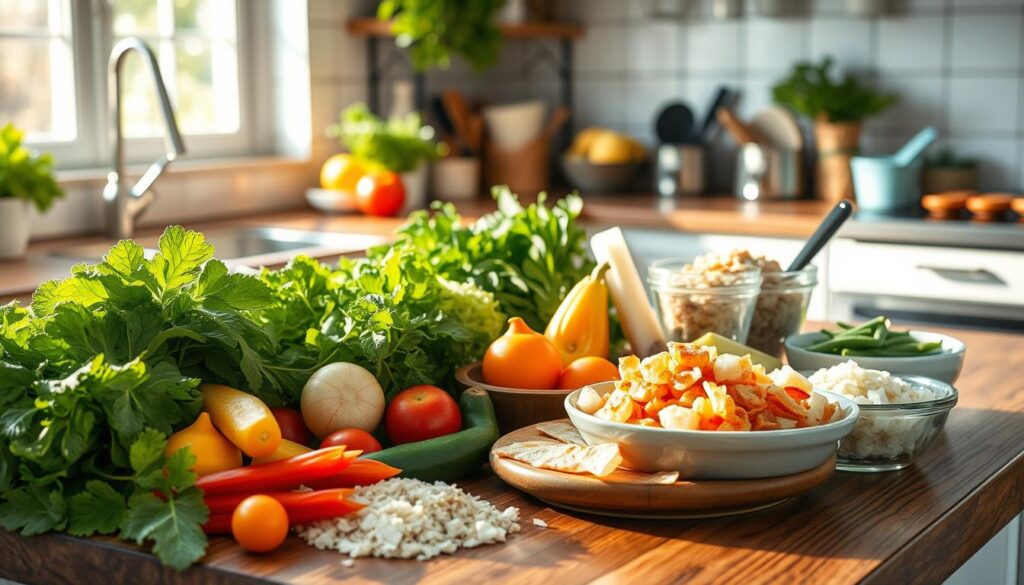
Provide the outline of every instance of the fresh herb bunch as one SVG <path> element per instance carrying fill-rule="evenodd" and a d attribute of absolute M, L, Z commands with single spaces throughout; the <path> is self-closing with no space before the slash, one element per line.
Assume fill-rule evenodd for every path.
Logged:
<path fill-rule="evenodd" d="M 341 114 L 339 123 L 328 127 L 327 132 L 329 136 L 339 137 L 341 141 L 353 155 L 360 159 L 398 173 L 413 171 L 421 162 L 435 159 L 442 154 L 440 146 L 434 142 L 434 129 L 424 124 L 422 118 L 418 113 L 412 113 L 400 118 L 383 120 L 374 115 L 364 103 L 357 103 L 345 109 Z"/>
<path fill-rule="evenodd" d="M 399 229 L 397 240 L 392 246 L 428 260 L 442 276 L 453 281 L 470 282 L 493 294 L 505 315 L 522 317 L 534 330 L 542 331 L 569 290 L 593 269 L 594 263 L 587 253 L 588 234 L 576 222 L 582 210 L 583 202 L 579 196 L 569 195 L 550 208 L 545 205 L 545 197 L 542 193 L 537 203 L 524 207 L 506 186 L 499 186 L 491 190 L 499 209 L 466 227 L 452 204 L 435 204 L 433 216 L 424 211 L 413 213 L 406 225 Z M 371 259 L 387 252 L 388 246 L 369 251 Z"/>
<path fill-rule="evenodd" d="M 194 457 L 185 450 L 165 458 L 166 436 L 193 421 L 202 403 L 197 388 L 201 380 L 247 389 L 271 404 L 291 403 L 317 363 L 310 354 L 278 354 L 274 341 L 255 317 L 272 303 L 271 290 L 255 277 L 229 273 L 224 263 L 211 259 L 214 250 L 198 233 L 171 226 L 160 239 L 158 253 L 148 261 L 141 246 L 129 240 L 116 244 L 98 265 L 76 265 L 70 278 L 40 285 L 27 309 L 12 303 L 0 309 L 0 525 L 29 534 L 62 529 L 76 535 L 113 534 L 135 541 L 153 540 L 155 553 L 169 566 L 183 568 L 203 556 L 206 540 L 200 528 L 207 514 L 190 470 Z"/>
<path fill-rule="evenodd" d="M 881 112 L 897 101 L 896 95 L 882 93 L 864 85 L 849 72 L 838 81 L 834 81 L 830 71 L 834 63 L 831 57 L 826 57 L 821 64 L 803 63 L 796 64 L 791 75 L 773 87 L 773 101 L 815 120 L 823 119 L 830 122 L 855 122 Z"/>
<path fill-rule="evenodd" d="M 8 123 L 0 129 L 0 198 L 18 198 L 32 202 L 41 213 L 47 211 L 56 199 L 62 197 L 64 193 L 57 184 L 53 174 L 53 158 L 49 153 L 37 154 L 32 152 L 22 144 L 24 133 L 16 128 L 13 124 Z"/>
<path fill-rule="evenodd" d="M 408 50 L 414 67 L 420 71 L 435 67 L 446 68 L 450 66 L 452 55 L 464 57 L 478 72 L 496 63 L 500 54 L 502 43 L 501 33 L 494 22 L 496 15 L 506 0 L 384 0 L 379 5 L 377 15 L 379 19 L 392 21 L 392 30 L 396 36 L 396 45 Z"/>

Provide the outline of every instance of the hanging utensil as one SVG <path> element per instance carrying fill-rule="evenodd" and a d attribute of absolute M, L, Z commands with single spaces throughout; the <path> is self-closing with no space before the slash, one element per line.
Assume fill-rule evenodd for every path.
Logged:
<path fill-rule="evenodd" d="M 696 142 L 707 143 L 713 140 L 715 134 L 719 127 L 717 119 L 717 110 L 726 106 L 730 98 L 730 91 L 724 86 L 720 86 L 717 91 L 706 113 L 703 121 L 700 126 L 696 131 Z"/>
<path fill-rule="evenodd" d="M 847 219 L 852 215 L 853 209 L 852 203 L 846 199 L 838 202 L 824 219 L 788 267 L 787 271 L 799 271 L 806 267 L 835 234 Z"/>
<path fill-rule="evenodd" d="M 683 144 L 691 141 L 694 125 L 694 116 L 692 110 L 686 105 L 680 102 L 673 102 L 662 108 L 655 121 L 656 134 L 662 143 L 673 144 Z"/>

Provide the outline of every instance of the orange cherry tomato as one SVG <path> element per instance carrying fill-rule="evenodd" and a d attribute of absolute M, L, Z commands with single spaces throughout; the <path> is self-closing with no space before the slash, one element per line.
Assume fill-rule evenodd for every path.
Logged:
<path fill-rule="evenodd" d="M 509 326 L 505 333 L 494 341 L 485 352 L 482 364 L 484 381 L 491 385 L 511 388 L 532 389 L 552 389 L 557 387 L 562 369 L 562 358 L 555 346 L 548 338 L 534 331 L 519 317 L 514 317 L 508 320 Z"/>
<path fill-rule="evenodd" d="M 231 531 L 238 544 L 247 551 L 261 553 L 269 552 L 280 546 L 286 538 L 289 530 L 289 521 L 287 513 L 282 504 L 270 496 L 264 495 L 253 495 L 242 501 L 234 510 L 231 520 Z"/>
<path fill-rule="evenodd" d="M 592 356 L 586 356 L 577 359 L 570 363 L 562 372 L 559 383 L 559 389 L 577 389 L 587 385 L 619 379 L 618 367 L 608 360 L 600 357 Z"/>
<path fill-rule="evenodd" d="M 373 216 L 388 217 L 396 215 L 405 203 L 405 189 L 400 177 L 396 173 L 389 171 L 379 171 L 364 176 L 356 183 L 356 202 L 358 207 L 363 213 Z"/>
<path fill-rule="evenodd" d="M 382 446 L 373 435 L 363 430 L 354 428 L 336 431 L 327 436 L 320 444 L 320 448 L 336 446 L 345 446 L 347 450 L 360 450 L 364 453 L 370 453 L 380 451 Z"/>

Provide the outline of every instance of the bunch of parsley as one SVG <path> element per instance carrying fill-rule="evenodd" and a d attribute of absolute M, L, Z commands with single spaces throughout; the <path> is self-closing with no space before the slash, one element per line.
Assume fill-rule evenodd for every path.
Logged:
<path fill-rule="evenodd" d="M 229 273 L 225 264 L 212 259 L 213 249 L 198 233 L 171 226 L 159 240 L 159 251 L 148 261 L 141 246 L 128 240 L 116 244 L 99 264 L 75 266 L 70 278 L 40 285 L 29 309 L 12 304 L 0 308 L 0 525 L 27 534 L 63 529 L 75 535 L 112 534 L 135 541 L 153 540 L 153 551 L 169 566 L 184 568 L 202 556 L 206 541 L 200 527 L 208 515 L 190 468 L 195 458 L 185 449 L 165 458 L 166 436 L 194 420 L 201 405 L 197 387 L 201 381 L 224 383 L 253 392 L 271 404 L 292 402 L 317 361 L 309 354 L 278 356 L 274 339 L 257 316 L 272 303 L 271 289 L 255 277 Z"/>

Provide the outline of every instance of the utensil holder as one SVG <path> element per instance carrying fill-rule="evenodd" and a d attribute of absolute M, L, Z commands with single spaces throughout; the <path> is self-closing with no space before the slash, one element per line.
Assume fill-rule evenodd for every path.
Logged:
<path fill-rule="evenodd" d="M 480 186 L 480 159 L 476 157 L 448 157 L 437 161 L 434 165 L 432 176 L 432 189 L 434 196 L 438 199 L 446 201 L 456 201 L 474 199 L 481 193 Z"/>
<path fill-rule="evenodd" d="M 531 196 L 548 189 L 550 176 L 550 137 L 543 135 L 517 150 L 513 151 L 503 150 L 491 140 L 486 140 L 485 147 L 484 174 L 486 185 L 506 185 L 514 192 L 522 196 Z"/>
<path fill-rule="evenodd" d="M 802 151 L 782 149 L 762 144 L 749 143 L 741 146 L 737 160 L 735 193 L 738 198 L 750 201 L 770 199 L 792 199 L 800 197 L 803 191 Z"/>
<path fill-rule="evenodd" d="M 672 197 L 682 195 L 697 195 L 703 193 L 706 187 L 705 162 L 705 153 L 703 145 L 695 144 L 665 144 L 658 147 L 656 158 L 655 188 L 662 197 Z"/>

